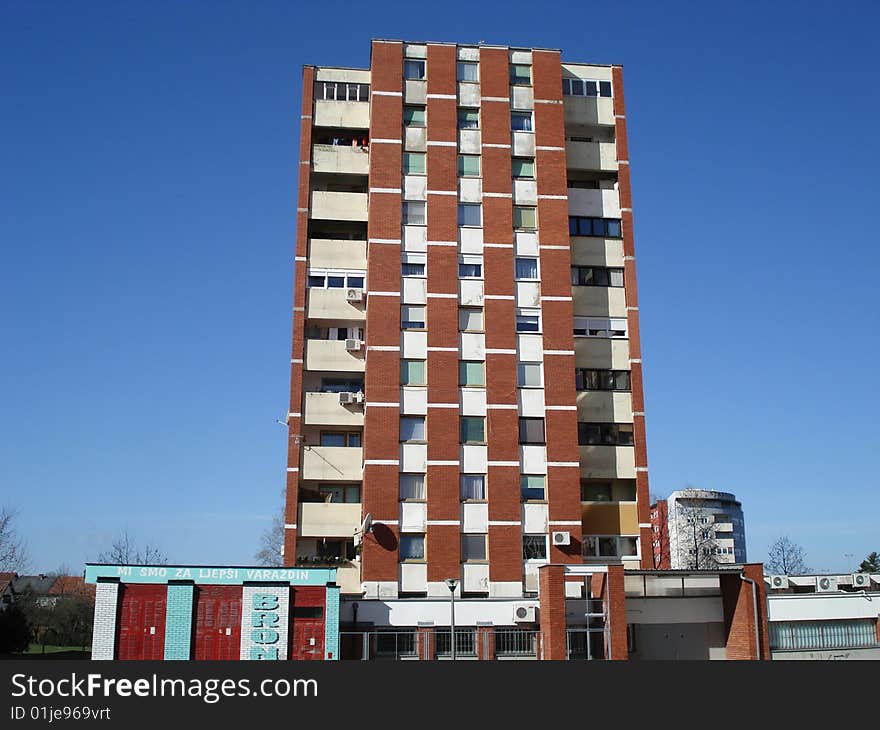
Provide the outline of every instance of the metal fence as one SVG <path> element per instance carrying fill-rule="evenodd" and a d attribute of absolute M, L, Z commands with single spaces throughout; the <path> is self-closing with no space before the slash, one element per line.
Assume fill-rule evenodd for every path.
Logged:
<path fill-rule="evenodd" d="M 815 649 L 871 648 L 880 646 L 877 636 L 875 620 L 839 620 L 819 621 L 773 622 L 769 623 L 770 639 L 770 649 L 778 651 Z"/>
<path fill-rule="evenodd" d="M 537 658 L 537 638 L 538 632 L 534 630 L 519 629 L 495 628 L 494 632 L 496 657 L 528 657 Z"/>
<path fill-rule="evenodd" d="M 476 630 L 471 628 L 456 628 L 455 633 L 455 648 L 457 657 L 471 657 L 477 655 Z M 437 629 L 435 632 L 435 653 L 437 657 L 446 656 L 451 656 L 451 648 L 450 633 L 449 629 Z"/>

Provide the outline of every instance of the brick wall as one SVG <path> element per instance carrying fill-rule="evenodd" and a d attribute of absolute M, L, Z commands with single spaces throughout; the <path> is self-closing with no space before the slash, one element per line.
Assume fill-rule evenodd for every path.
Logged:
<path fill-rule="evenodd" d="M 116 637 L 119 592 L 119 582 L 99 582 L 96 586 L 96 593 L 91 656 L 92 660 L 111 660 L 115 659 Z"/>
<path fill-rule="evenodd" d="M 726 639 L 727 659 L 738 660 L 770 659 L 769 638 L 766 608 L 766 595 L 762 564 L 745 564 L 742 572 L 756 584 L 758 635 L 759 646 L 756 647 L 754 598 L 752 585 L 740 578 L 738 574 L 720 575 Z"/>

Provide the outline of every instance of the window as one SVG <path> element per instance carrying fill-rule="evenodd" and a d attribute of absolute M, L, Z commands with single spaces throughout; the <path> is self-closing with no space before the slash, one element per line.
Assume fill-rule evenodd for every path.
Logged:
<path fill-rule="evenodd" d="M 359 485 L 320 485 L 318 489 L 319 493 L 328 497 L 331 503 L 358 503 L 361 501 L 360 497 L 361 491 Z"/>
<path fill-rule="evenodd" d="M 521 363 L 517 364 L 517 380 L 518 387 L 542 387 L 542 368 L 541 363 Z"/>
<path fill-rule="evenodd" d="M 527 207 L 515 206 L 513 209 L 513 226 L 515 229 L 528 230 L 536 230 L 536 208 L 532 207 Z"/>
<path fill-rule="evenodd" d="M 458 204 L 458 226 L 468 226 L 477 227 L 481 226 L 481 204 Z"/>
<path fill-rule="evenodd" d="M 547 556 L 547 540 L 545 535 L 523 535 L 523 560 L 546 560 Z"/>
<path fill-rule="evenodd" d="M 802 621 L 783 622 L 775 621 L 769 623 L 770 639 L 770 647 L 774 650 L 834 649 L 851 649 L 857 647 L 875 647 L 879 644 L 876 632 L 876 621 L 872 619 L 850 619 L 846 620 Z"/>
<path fill-rule="evenodd" d="M 423 561 L 425 558 L 425 536 L 422 534 L 400 534 L 399 552 L 401 561 Z"/>
<path fill-rule="evenodd" d="M 401 500 L 425 500 L 425 476 L 422 474 L 411 474 L 403 473 L 399 475 L 399 494 Z"/>
<path fill-rule="evenodd" d="M 572 282 L 572 286 L 589 286 L 620 287 L 624 286 L 624 268 L 617 268 L 582 266 L 571 266 Z"/>
<path fill-rule="evenodd" d="M 424 60 L 414 60 L 406 59 L 404 62 L 404 78 L 412 80 L 420 80 L 425 78 L 426 74 L 426 65 Z"/>
<path fill-rule="evenodd" d="M 355 101 L 365 102 L 369 100 L 369 85 L 343 82 L 321 81 L 315 83 L 314 90 L 315 101 L 322 100 Z"/>
<path fill-rule="evenodd" d="M 621 221 L 617 219 L 596 218 L 580 216 L 569 216 L 569 234 L 575 236 L 592 236 L 618 238 L 622 237 L 621 226 Z"/>
<path fill-rule="evenodd" d="M 533 131 L 532 120 L 532 112 L 511 112 L 511 129 L 514 131 L 518 131 L 529 132 Z"/>
<path fill-rule="evenodd" d="M 634 446 L 633 424 L 613 423 L 590 423 L 578 422 L 578 441 L 580 445 Z"/>
<path fill-rule="evenodd" d="M 562 79 L 562 90 L 564 96 L 590 96 L 594 97 L 598 96 L 612 98 L 612 86 L 611 82 L 607 81 L 583 80 L 579 79 Z"/>
<path fill-rule="evenodd" d="M 425 329 L 425 314 L 426 306 L 401 305 L 401 329 Z"/>
<path fill-rule="evenodd" d="M 485 362 L 459 361 L 459 386 L 485 386 Z"/>
<path fill-rule="evenodd" d="M 322 378 L 320 383 L 319 392 L 329 393 L 350 392 L 364 392 L 364 380 L 353 378 Z"/>
<path fill-rule="evenodd" d="M 512 177 L 519 179 L 535 179 L 535 165 L 534 160 L 526 158 L 512 158 Z"/>
<path fill-rule="evenodd" d="M 537 258 L 515 258 L 515 276 L 516 280 L 538 280 L 538 262 Z"/>
<path fill-rule="evenodd" d="M 425 441 L 425 417 L 422 416 L 418 417 L 400 416 L 400 442 L 420 442 Z"/>
<path fill-rule="evenodd" d="M 462 500 L 477 500 L 482 501 L 486 500 L 485 479 L 485 475 L 466 474 L 462 474 L 461 479 L 461 496 Z"/>
<path fill-rule="evenodd" d="M 462 261 L 459 264 L 459 278 L 474 278 L 478 279 L 482 278 L 482 263 Z"/>
<path fill-rule="evenodd" d="M 479 111 L 476 109 L 459 109 L 457 115 L 457 123 L 458 129 L 466 130 L 473 129 L 479 129 Z"/>
<path fill-rule="evenodd" d="M 460 417 L 460 443 L 485 443 L 485 417 Z"/>
<path fill-rule="evenodd" d="M 483 310 L 471 308 L 459 308 L 459 330 L 464 331 L 483 332 Z"/>
<path fill-rule="evenodd" d="M 400 360 L 401 385 L 425 385 L 425 360 Z"/>
<path fill-rule="evenodd" d="M 516 315 L 516 332 L 540 332 L 539 319 L 539 315 Z"/>
<path fill-rule="evenodd" d="M 546 443 L 545 434 L 545 418 L 540 418 L 521 417 L 519 420 L 519 440 L 521 444 L 542 444 Z"/>
<path fill-rule="evenodd" d="M 353 447 L 358 448 L 362 446 L 361 436 L 361 432 L 321 432 L 320 437 L 320 446 L 325 447 Z"/>
<path fill-rule="evenodd" d="M 476 633 L 476 629 L 472 628 L 455 628 L 455 642 L 456 656 L 460 657 L 465 656 L 476 657 L 477 653 Z M 437 628 L 434 633 L 435 641 L 435 654 L 437 657 L 446 656 L 451 656 L 451 633 L 450 629 Z"/>
<path fill-rule="evenodd" d="M 573 332 L 574 336 L 596 337 L 607 338 L 627 338 L 627 320 L 622 318 L 592 318 L 574 317 L 574 323 Z"/>
<path fill-rule="evenodd" d="M 480 177 L 480 155 L 458 155 L 458 175 L 462 177 Z"/>
<path fill-rule="evenodd" d="M 405 277 L 425 277 L 425 263 L 410 262 L 404 261 L 401 265 L 401 275 Z"/>
<path fill-rule="evenodd" d="M 365 276 L 365 272 L 330 271 L 317 269 L 311 269 L 308 274 L 307 279 L 307 286 L 310 288 L 344 288 L 348 287 L 357 288 L 363 288 Z"/>
<path fill-rule="evenodd" d="M 513 85 L 531 85 L 531 66 L 522 64 L 510 64 L 510 83 Z"/>
<path fill-rule="evenodd" d="M 521 475 L 521 496 L 524 501 L 535 500 L 545 500 L 545 475 Z"/>
<path fill-rule="evenodd" d="M 631 382 L 630 371 L 620 370 L 606 370 L 576 369 L 576 389 L 580 391 L 593 390 L 616 391 L 631 392 Z"/>
<path fill-rule="evenodd" d="M 609 482 L 581 482 L 581 501 L 593 502 L 596 501 L 612 501 L 612 484 Z"/>
<path fill-rule="evenodd" d="M 426 205 L 424 201 L 404 201 L 402 211 L 402 221 L 403 225 L 426 225 Z"/>
<path fill-rule="evenodd" d="M 481 562 L 487 560 L 487 535 L 483 534 L 463 534 L 461 537 L 461 558 L 462 562 Z"/>
<path fill-rule="evenodd" d="M 349 339 L 355 339 L 363 341 L 363 329 L 355 327 L 348 328 L 344 327 L 319 327 L 311 325 L 306 328 L 305 335 L 307 339 L 313 339 L 339 341 Z"/>
<path fill-rule="evenodd" d="M 405 106 L 403 112 L 403 123 L 405 127 L 426 127 L 426 107 L 421 107 Z"/>
<path fill-rule="evenodd" d="M 611 536 L 592 535 L 583 537 L 583 558 L 631 558 L 638 557 L 638 536 Z"/>
<path fill-rule="evenodd" d="M 403 174 L 414 174 L 425 175 L 426 153 L 421 153 L 405 152 L 403 156 Z"/>
<path fill-rule="evenodd" d="M 479 80 L 479 67 L 477 63 L 459 61 L 457 64 L 457 81 L 476 82 Z"/>

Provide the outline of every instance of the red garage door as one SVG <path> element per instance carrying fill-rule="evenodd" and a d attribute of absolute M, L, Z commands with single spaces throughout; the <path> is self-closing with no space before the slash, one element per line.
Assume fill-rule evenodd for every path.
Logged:
<path fill-rule="evenodd" d="M 324 660 L 324 643 L 325 631 L 324 626 L 325 598 L 326 592 L 324 587 L 302 587 L 292 589 L 290 611 L 291 617 L 289 643 L 289 658 L 296 660 Z"/>
<path fill-rule="evenodd" d="M 162 660 L 164 656 L 164 643 L 167 587 L 163 585 L 151 585 L 121 584 L 122 602 L 119 621 L 117 658 L 121 660 Z"/>
<path fill-rule="evenodd" d="M 198 660 L 238 660 L 240 656 L 240 642 L 242 591 L 241 586 L 197 586 L 196 610 L 195 645 L 194 658 Z"/>

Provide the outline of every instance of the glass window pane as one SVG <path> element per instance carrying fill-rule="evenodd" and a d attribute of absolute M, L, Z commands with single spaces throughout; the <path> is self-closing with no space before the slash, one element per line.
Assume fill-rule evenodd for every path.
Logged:
<path fill-rule="evenodd" d="M 474 82 L 478 81 L 478 63 L 462 62 L 457 62 L 457 80 L 460 81 Z"/>
<path fill-rule="evenodd" d="M 578 422 L 578 441 L 579 445 L 599 445 L 601 441 L 601 427 L 597 424 Z"/>
<path fill-rule="evenodd" d="M 608 270 L 609 280 L 609 285 L 615 287 L 624 287 L 624 274 L 623 269 L 612 268 Z"/>
<path fill-rule="evenodd" d="M 612 97 L 612 87 L 611 82 L 605 81 L 599 81 L 599 92 L 600 96 L 605 97 Z"/>
<path fill-rule="evenodd" d="M 584 80 L 585 96 L 598 96 L 597 81 Z"/>
<path fill-rule="evenodd" d="M 421 79 L 425 78 L 425 62 L 420 60 L 404 60 L 404 79 Z"/>
<path fill-rule="evenodd" d="M 544 430 L 544 418 L 519 418 L 519 435 L 520 443 L 527 444 L 540 444 L 545 443 Z"/>
<path fill-rule="evenodd" d="M 626 536 L 619 537 L 620 543 L 620 553 L 621 557 L 626 557 L 637 556 L 638 552 L 638 540 L 636 537 Z"/>
<path fill-rule="evenodd" d="M 618 428 L 618 436 L 617 441 L 618 445 L 629 446 L 634 445 L 633 428 L 632 424 L 617 424 Z"/>
<path fill-rule="evenodd" d="M 546 540 L 545 536 L 541 535 L 523 535 L 523 560 L 546 559 L 547 555 Z"/>
<path fill-rule="evenodd" d="M 583 557 L 596 557 L 598 554 L 598 538 L 594 536 L 583 536 Z"/>
<path fill-rule="evenodd" d="M 480 534 L 466 534 L 462 536 L 461 547 L 462 561 L 481 561 L 486 560 L 486 535 Z"/>
<path fill-rule="evenodd" d="M 617 537 L 599 537 L 598 540 L 599 555 L 602 557 L 616 557 L 618 553 Z"/>
<path fill-rule="evenodd" d="M 531 230 L 536 228 L 536 209 L 529 207 L 514 207 L 513 212 L 513 227 L 517 229 L 524 229 Z"/>
<path fill-rule="evenodd" d="M 577 96 L 584 96 L 584 84 L 583 80 L 579 79 L 571 79 L 571 94 Z"/>
<path fill-rule="evenodd" d="M 325 285 L 325 281 L 326 279 L 324 275 L 308 275 L 307 285 L 308 287 L 323 288 Z"/>
<path fill-rule="evenodd" d="M 461 443 L 485 443 L 485 419 L 482 417 L 460 417 L 460 439 Z"/>
<path fill-rule="evenodd" d="M 420 500 L 425 499 L 425 479 L 424 475 L 418 474 L 401 474 L 399 478 L 400 496 L 401 500 L 413 499 L 414 500 Z"/>
<path fill-rule="evenodd" d="M 459 263 L 459 278 L 482 278 L 482 268 L 481 264 Z"/>
<path fill-rule="evenodd" d="M 461 477 L 461 498 L 464 500 L 486 500 L 485 481 L 485 475 L 473 475 L 463 474 Z"/>
<path fill-rule="evenodd" d="M 586 483 L 582 484 L 582 501 L 612 501 L 612 488 L 610 483 L 604 482 L 602 483 Z"/>
<path fill-rule="evenodd" d="M 345 288 L 345 276 L 337 276 L 331 275 L 327 277 L 327 286 L 331 288 Z"/>
<path fill-rule="evenodd" d="M 469 309 L 461 308 L 459 311 L 459 329 L 462 331 L 483 331 L 483 309 Z"/>
<path fill-rule="evenodd" d="M 530 112 L 511 112 L 511 129 L 514 131 L 525 131 L 529 132 L 532 131 L 532 116 Z"/>
<path fill-rule="evenodd" d="M 359 101 L 364 102 L 369 101 L 369 90 L 370 88 L 368 84 L 359 84 Z"/>
<path fill-rule="evenodd" d="M 425 225 L 426 221 L 425 212 L 425 202 L 418 201 L 403 202 L 403 210 L 402 219 L 404 225 Z"/>
<path fill-rule="evenodd" d="M 479 129 L 479 113 L 477 110 L 459 109 L 458 114 L 458 129 Z"/>
<path fill-rule="evenodd" d="M 466 386 L 481 386 L 485 385 L 485 363 L 481 362 L 472 362 L 460 361 L 459 366 L 459 385 Z"/>
<path fill-rule="evenodd" d="M 401 360 L 401 385 L 425 385 L 425 361 L 419 360 Z"/>
<path fill-rule="evenodd" d="M 538 260 L 535 258 L 515 258 L 515 275 L 517 280 L 534 280 L 538 279 Z"/>
<path fill-rule="evenodd" d="M 613 219 L 607 219 L 607 237 L 613 237 L 618 238 L 622 236 L 621 229 L 621 221 Z"/>
<path fill-rule="evenodd" d="M 522 499 L 527 500 L 543 500 L 545 497 L 545 477 L 542 475 L 521 475 L 521 491 Z"/>
<path fill-rule="evenodd" d="M 530 159 L 520 158 L 513 158 L 512 163 L 512 176 L 515 178 L 535 178 L 534 161 Z"/>
<path fill-rule="evenodd" d="M 476 177 L 480 176 L 480 155 L 458 155 L 458 174 L 463 177 L 467 176 Z"/>
<path fill-rule="evenodd" d="M 401 275 L 405 277 L 408 276 L 425 276 L 425 264 L 421 263 L 402 262 L 401 267 Z"/>
<path fill-rule="evenodd" d="M 403 160 L 403 170 L 404 174 L 425 174 L 426 154 L 424 153 L 404 153 Z"/>
<path fill-rule="evenodd" d="M 402 534 L 400 537 L 400 560 L 424 560 L 424 535 L 418 535 Z"/>
<path fill-rule="evenodd" d="M 425 417 L 400 417 L 400 441 L 425 441 Z"/>
<path fill-rule="evenodd" d="M 538 316 L 524 315 L 517 315 L 516 320 L 516 332 L 539 332 L 539 320 Z"/>
<path fill-rule="evenodd" d="M 344 447 L 346 444 L 346 435 L 343 433 L 332 433 L 322 432 L 320 436 L 320 446 L 339 447 Z"/>
<path fill-rule="evenodd" d="M 425 306 L 420 306 L 405 305 L 401 307 L 401 329 L 425 329 Z"/>
<path fill-rule="evenodd" d="M 481 206 L 478 204 L 459 204 L 458 209 L 458 226 L 481 226 Z"/>
<path fill-rule="evenodd" d="M 630 371 L 614 371 L 614 378 L 615 384 L 614 389 L 620 391 L 631 391 Z"/>
<path fill-rule="evenodd" d="M 541 365 L 538 363 L 519 363 L 517 367 L 518 369 L 518 387 L 541 387 Z"/>
<path fill-rule="evenodd" d="M 510 67 L 510 83 L 516 85 L 527 85 L 531 84 L 531 66 L 522 64 L 512 64 Z"/>
<path fill-rule="evenodd" d="M 403 122 L 405 126 L 424 127 L 426 118 L 426 111 L 424 107 L 411 107 L 404 107 L 403 116 Z"/>

